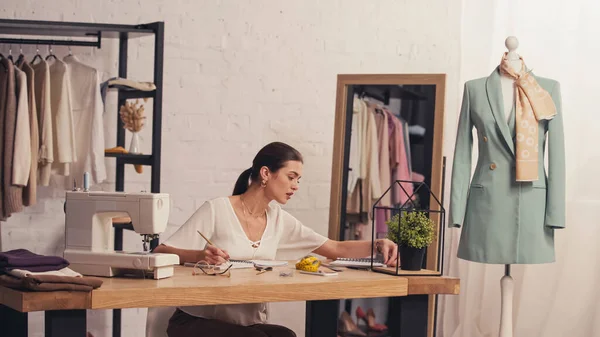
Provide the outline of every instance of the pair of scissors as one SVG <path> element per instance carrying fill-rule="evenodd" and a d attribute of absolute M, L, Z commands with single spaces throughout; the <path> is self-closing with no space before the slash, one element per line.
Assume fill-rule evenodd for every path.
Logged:
<path fill-rule="evenodd" d="M 267 271 L 272 271 L 273 269 L 273 267 L 266 267 L 256 266 L 255 264 L 255 268 L 258 272 L 257 275 L 261 274 Z"/>

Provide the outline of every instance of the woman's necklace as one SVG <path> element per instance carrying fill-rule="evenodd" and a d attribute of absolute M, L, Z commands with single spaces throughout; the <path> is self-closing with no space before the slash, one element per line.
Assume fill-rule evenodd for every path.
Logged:
<path fill-rule="evenodd" d="M 244 215 L 244 219 L 246 224 L 246 228 L 248 231 L 250 235 L 252 235 L 252 231 L 251 230 L 248 222 L 247 213 L 249 213 L 254 217 L 253 213 L 252 213 L 246 205 L 242 197 L 240 195 L 240 200 L 242 204 L 243 213 Z M 256 241 L 252 241 L 248 238 L 253 248 L 256 249 L 260 246 L 261 242 L 261 240 Z M 260 216 L 254 218 L 261 218 L 266 215 L 264 213 Z"/>
<path fill-rule="evenodd" d="M 263 211 L 258 217 L 253 215 L 255 214 L 251 211 L 250 210 L 245 203 L 242 197 L 240 197 L 240 200 L 242 204 L 244 209 L 252 216 L 256 218 L 260 217 L 264 217 L 265 213 Z"/>

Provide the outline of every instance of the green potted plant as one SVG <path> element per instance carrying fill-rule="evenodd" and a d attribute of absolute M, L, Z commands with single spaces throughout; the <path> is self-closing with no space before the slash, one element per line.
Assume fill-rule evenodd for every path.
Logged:
<path fill-rule="evenodd" d="M 402 216 L 396 215 L 386 222 L 388 229 L 388 233 L 387 238 L 398 244 L 400 256 L 400 266 L 402 270 L 421 270 L 425 248 L 434 240 L 434 234 L 435 224 L 424 212 L 416 211 L 403 211 Z"/>

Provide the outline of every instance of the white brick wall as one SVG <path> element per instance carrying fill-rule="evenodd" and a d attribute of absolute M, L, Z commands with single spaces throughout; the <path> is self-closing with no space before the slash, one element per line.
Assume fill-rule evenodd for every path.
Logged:
<path fill-rule="evenodd" d="M 275 140 L 287 142 L 301 150 L 306 159 L 303 183 L 297 197 L 286 207 L 301 220 L 321 233 L 327 235 L 336 77 L 337 73 L 448 73 L 446 116 L 453 116 L 457 105 L 460 29 L 460 2 L 436 0 L 416 1 L 358 1 L 354 0 L 306 1 L 278 1 L 255 0 L 201 1 L 57 0 L 52 2 L 27 0 L 2 0 L 1 18 L 98 22 L 135 24 L 162 20 L 166 23 L 163 120 L 162 192 L 171 193 L 172 207 L 168 235 L 208 198 L 230 194 L 238 174 L 250 165 L 254 154 L 262 145 Z M 1 224 L 1 249 L 6 250 L 22 247 L 43 254 L 62 254 L 64 219 L 60 191 L 42 188 L 37 205 Z M 103 80 L 117 75 L 118 46 L 116 41 L 103 40 L 102 50 L 74 47 L 73 52 L 85 62 L 103 71 Z M 130 41 L 129 78 L 152 81 L 152 38 Z M 293 328 L 300 337 L 304 335 L 304 303 L 276 304 L 272 319 Z M 124 310 L 123 336 L 144 337 L 145 309 Z M 111 336 L 111 317 L 108 311 L 89 312 L 89 329 L 97 336 Z M 109 94 L 105 122 L 106 148 L 115 146 L 116 94 Z M 126 171 L 126 191 L 149 190 L 149 167 L 140 176 L 129 166 Z M 33 314 L 30 336 L 43 336 L 43 315 Z M 110 179 L 99 187 L 108 190 L 114 189 L 114 159 L 106 159 Z M 125 249 L 141 249 L 138 236 L 130 233 L 125 238 Z M 151 124 L 148 124 L 141 137 L 143 150 L 150 151 Z M 66 47 L 54 47 L 55 53 L 61 57 L 67 53 Z M 36 47 L 25 46 L 24 50 L 31 58 Z M 453 135 L 454 123 L 447 123 L 446 134 Z M 0 46 L 2 52 L 7 53 L 8 46 Z M 46 46 L 39 47 L 46 54 Z"/>

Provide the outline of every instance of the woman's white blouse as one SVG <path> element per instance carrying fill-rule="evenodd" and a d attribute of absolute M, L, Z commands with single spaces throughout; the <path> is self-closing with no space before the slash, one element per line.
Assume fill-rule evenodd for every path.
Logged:
<path fill-rule="evenodd" d="M 240 221 L 246 221 L 238 218 L 228 197 L 221 197 L 207 201 L 195 211 L 193 215 L 167 240 L 162 243 L 167 245 L 183 249 L 204 249 L 207 243 L 196 231 L 202 232 L 215 246 L 226 251 L 232 259 L 241 259 L 276 260 L 283 252 L 286 257 L 294 253 L 298 259 L 310 253 L 325 243 L 328 239 L 305 226 L 293 216 L 281 208 L 279 204 L 272 202 L 267 209 L 267 224 L 258 248 L 253 248 L 253 242 L 249 240 Z M 183 311 L 194 316 L 220 320 L 241 325 L 249 325 L 267 322 L 267 308 L 265 303 L 253 303 L 253 304 L 198 306 L 178 307 Z"/>

